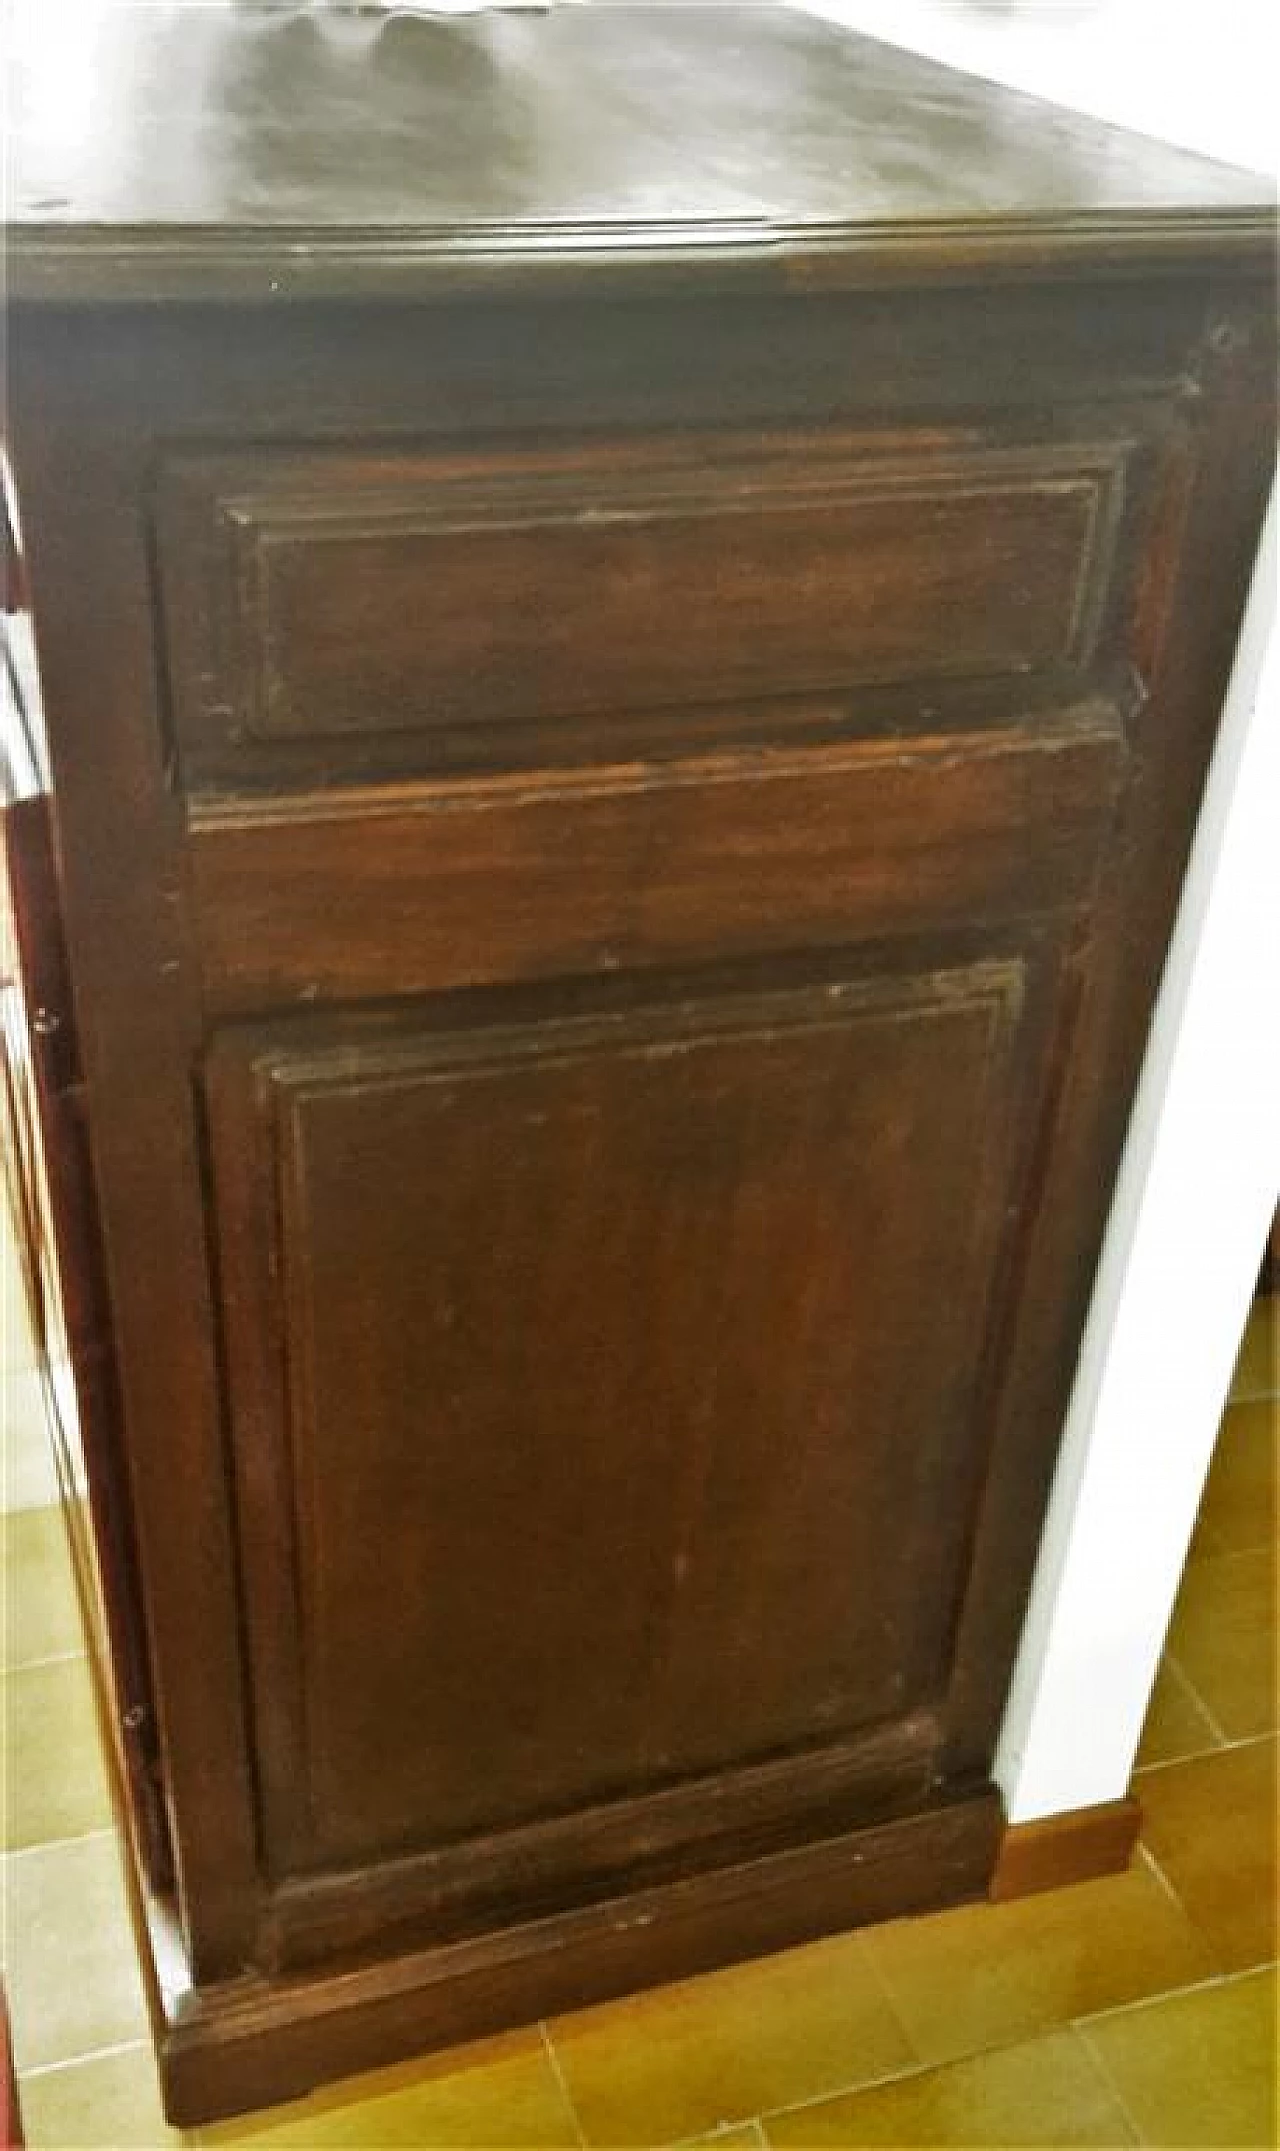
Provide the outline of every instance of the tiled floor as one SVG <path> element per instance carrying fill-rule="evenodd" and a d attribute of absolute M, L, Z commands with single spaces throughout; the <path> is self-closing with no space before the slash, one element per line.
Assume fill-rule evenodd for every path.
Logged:
<path fill-rule="evenodd" d="M 242 2147 L 449 2147 L 659 2146 L 713 2137 L 718 2150 L 867 2145 L 1273 2145 L 1276 2141 L 1276 1507 L 1278 1418 L 1275 1341 L 1257 1314 L 1244 1348 L 1139 1761 L 1144 1846 L 1128 1874 L 1052 1894 L 889 1925 L 634 1998 L 353 2083 L 304 2103 L 180 2138 L 160 2115 L 58 1518 L 35 1510 L 6 1523 L 7 1641 L 3 1703 L 9 1742 L 4 1824 L 4 1951 L 29 2141 L 36 2147 L 156 2146 L 187 2141 Z"/>

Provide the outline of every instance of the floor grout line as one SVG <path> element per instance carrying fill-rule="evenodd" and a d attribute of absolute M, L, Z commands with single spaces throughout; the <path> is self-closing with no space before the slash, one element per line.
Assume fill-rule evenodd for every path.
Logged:
<path fill-rule="evenodd" d="M 1233 1738 L 1224 1737 L 1222 1750 L 1215 1749 L 1204 1752 L 1214 1754 L 1280 1740 L 1280 1724 L 1260 1734 L 1248 1734 Z"/>
<path fill-rule="evenodd" d="M 1243 1981 L 1271 1969 L 1270 1960 L 1253 1966 L 1221 1972 L 1175 1986 L 1160 1988 L 1130 2001 L 1076 2016 L 1056 2018 L 933 2061 L 920 2061 L 896 2071 L 883 2072 L 770 2108 L 760 2118 L 768 2143 L 768 2120 L 803 2112 L 809 2108 L 929 2074 L 992 2055 L 1011 2052 L 1059 2033 L 1086 2032 L 1090 2025 L 1117 2016 L 1126 2015 L 1167 2000 Z M 1127 2119 L 1131 2119 L 1121 2099 Z M 1140 2133 L 1134 2141 L 1143 2142 Z"/>
<path fill-rule="evenodd" d="M 859 1952 L 910 2053 L 920 2059 L 920 2051 L 909 2026 L 899 2006 L 895 1993 L 876 1955 L 863 1934 L 858 1934 Z M 924 1917 L 936 1916 L 925 1913 Z"/>
<path fill-rule="evenodd" d="M 1213 1711 L 1191 1677 L 1185 1670 L 1173 1652 L 1166 1650 L 1165 1659 L 1172 1668 L 1176 1678 L 1181 1682 L 1206 1720 L 1219 1749 L 1231 1744 Z M 1192 1751 L 1192 1755 L 1180 1759 L 1189 1760 L 1199 1753 L 1216 1752 L 1212 1749 Z"/>
<path fill-rule="evenodd" d="M 136 2039 L 115 2042 L 86 2050 L 54 2062 L 42 2063 L 24 2067 L 19 2062 L 17 2072 L 20 2083 L 46 2077 L 87 2063 L 99 2061 L 123 2054 L 152 2051 L 150 2041 L 144 2036 Z"/>
<path fill-rule="evenodd" d="M 0 1670 L 0 1680 L 8 1679 L 14 1675 L 51 1666 L 79 1662 L 88 1663 L 86 1651 L 79 1650 L 51 1653 L 31 1658 L 25 1658 L 13 1664 L 4 1665 Z"/>
<path fill-rule="evenodd" d="M 1140 1841 L 1138 1848 L 1139 1853 L 1169 1900 L 1199 1935 L 1201 1930 L 1190 1920 L 1190 1916 L 1178 1892 L 1156 1856 L 1146 1844 Z"/>
<path fill-rule="evenodd" d="M 1223 1984 L 1270 1968 L 1277 1961 L 1275 1953 L 1251 1964 L 1218 1970 L 1204 1979 L 1165 1989 L 1150 1996 L 1114 2006 L 1112 2010 L 1091 2012 L 1090 2017 L 1119 2013 L 1165 1997 L 1194 1991 L 1198 1988 Z M 1187 1905 L 1177 1887 L 1151 1848 L 1144 1843 L 1139 1848 L 1156 1878 L 1182 1917 L 1212 1958 L 1218 1946 L 1211 1932 Z M 1274 1939 L 1280 1946 L 1280 1932 Z M 1087 2021 L 1083 2016 L 1078 2021 Z"/>
<path fill-rule="evenodd" d="M 1103 2087 L 1108 2093 L 1130 2131 L 1132 2145 L 1143 2146 L 1147 2141 L 1125 2097 L 1122 2089 L 1094 2043 L 1080 2025 L 1073 2022 L 1068 2029 L 1081 2048 Z"/>
<path fill-rule="evenodd" d="M 1116 2017 L 1129 2015 L 1162 2002 L 1238 1983 L 1265 1973 L 1273 1968 L 1274 1960 L 1263 1960 L 1250 1966 L 1215 1972 L 1204 1977 L 1105 2008 L 1087 2012 L 1063 2021 L 1071 2027 L 1084 2030 L 1093 2024 Z"/>
<path fill-rule="evenodd" d="M 759 2119 L 767 2131 L 767 2121 L 798 2113 L 831 2102 L 855 2097 L 861 2093 L 922 2077 L 961 2061 L 975 2059 L 982 2055 L 1025 2044 L 1041 2033 L 1024 2033 L 1015 2038 L 998 2042 L 990 2047 L 982 2047 L 938 2061 L 915 2060 L 899 2069 L 880 2072 L 860 2078 L 766 2109 Z"/>
<path fill-rule="evenodd" d="M 118 1842 L 118 1832 L 113 1822 L 84 1831 L 70 1834 L 65 1836 L 42 1839 L 30 1845 L 3 1847 L 2 1858 L 6 1860 L 22 1858 L 68 1846 L 84 1844 L 94 1840 L 108 1838 Z"/>
<path fill-rule="evenodd" d="M 1217 1757 L 1227 1752 L 1274 1743 L 1280 1738 L 1280 1730 L 1273 1729 L 1262 1733 L 1251 1734 L 1232 1740 L 1224 1739 L 1221 1746 L 1203 1749 L 1193 1755 L 1168 1758 L 1144 1765 L 1133 1773 L 1132 1788 L 1140 1794 L 1140 1780 L 1168 1770 L 1185 1767 L 1187 1763 Z"/>
<path fill-rule="evenodd" d="M 760 2116 L 748 2116 L 742 2119 L 719 2122 L 711 2128 L 687 2137 L 681 2137 L 661 2147 L 661 2151 L 716 2151 L 716 2147 L 727 2139 L 745 2133 L 754 2134 L 761 2145 L 765 2143 Z"/>
<path fill-rule="evenodd" d="M 538 2019 L 538 2026 L 545 2054 L 566 2107 L 576 2135 L 580 2151 L 586 2151 L 587 2138 L 567 2081 L 546 2020 Z"/>

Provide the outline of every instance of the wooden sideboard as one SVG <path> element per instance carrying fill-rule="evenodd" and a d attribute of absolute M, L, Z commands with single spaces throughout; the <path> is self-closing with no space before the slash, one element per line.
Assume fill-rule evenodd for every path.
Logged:
<path fill-rule="evenodd" d="M 46 56 L 15 41 L 8 441 L 43 681 L 45 794 L 17 809 L 14 876 L 156 2029 L 170 2112 L 183 2121 L 295 2092 L 327 2076 L 811 1935 L 983 1890 L 1002 1826 L 990 1768 L 1114 1171 L 1231 658 L 1273 452 L 1275 218 L 1262 183 L 777 10 L 587 8 L 449 22 L 253 8 L 104 12 L 84 128 L 47 110 Z"/>

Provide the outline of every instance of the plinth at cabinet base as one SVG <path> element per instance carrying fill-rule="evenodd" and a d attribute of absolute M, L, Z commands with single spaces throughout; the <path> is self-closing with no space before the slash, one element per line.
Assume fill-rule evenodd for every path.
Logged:
<path fill-rule="evenodd" d="M 989 1885 L 1003 1825 L 995 1790 L 984 1788 L 971 1795 L 857 1831 L 467 1940 L 317 1975 L 282 1979 L 255 1977 L 188 1992 L 156 2029 L 165 2108 L 174 2125 L 187 2126 L 302 2095 L 335 2077 L 381 2066 L 577 2007 L 904 1912 L 922 1911 L 982 1895 Z"/>

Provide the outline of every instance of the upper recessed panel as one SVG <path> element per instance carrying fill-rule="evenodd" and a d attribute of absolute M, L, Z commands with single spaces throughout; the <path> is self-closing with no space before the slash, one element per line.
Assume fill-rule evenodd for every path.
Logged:
<path fill-rule="evenodd" d="M 73 31 L 59 9 L 25 7 L 11 30 L 9 206 L 16 289 L 48 289 L 55 258 L 66 290 L 76 292 L 67 257 L 133 263 L 119 290 L 141 286 L 137 263 L 162 260 L 184 233 L 205 269 L 225 257 L 229 235 L 275 244 L 280 289 L 316 290 L 335 241 L 372 258 L 413 237 L 419 271 L 471 233 L 500 254 L 540 238 L 553 250 L 640 246 L 765 250 L 780 232 L 848 230 L 883 239 L 886 227 L 973 221 L 1175 216 L 1266 205 L 1266 182 L 818 23 L 786 7 L 579 7 L 437 19 L 365 6 L 123 4 L 104 0 L 77 9 Z"/>
<path fill-rule="evenodd" d="M 694 435 L 558 442 L 451 454 L 431 447 L 258 449 L 250 456 L 188 454 L 167 458 L 156 492 L 163 632 L 183 781 L 194 790 L 231 791 L 473 768 L 568 764 L 869 719 L 848 706 L 855 689 L 913 685 L 935 726 L 947 684 L 1067 678 L 1078 695 L 1124 630 L 1132 573 L 1124 498 L 1144 490 L 1133 441 L 945 438 L 933 428 L 915 436 Z"/>

